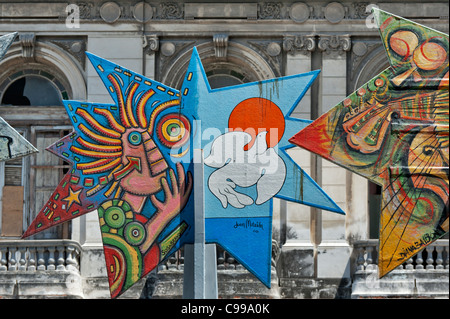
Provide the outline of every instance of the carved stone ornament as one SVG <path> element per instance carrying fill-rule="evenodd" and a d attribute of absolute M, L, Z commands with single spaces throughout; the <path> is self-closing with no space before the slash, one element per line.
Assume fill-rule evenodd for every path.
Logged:
<path fill-rule="evenodd" d="M 120 18 L 122 11 L 121 7 L 116 3 L 112 2 L 106 2 L 101 6 L 100 11 L 100 15 L 103 20 L 108 23 L 113 23 L 117 21 Z"/>
<path fill-rule="evenodd" d="M 274 42 L 270 42 L 267 46 L 266 51 L 269 56 L 274 57 L 278 56 L 281 52 L 281 47 L 278 43 Z"/>
<path fill-rule="evenodd" d="M 252 40 L 247 42 L 250 44 L 251 49 L 258 53 L 270 66 L 272 70 L 277 76 L 281 76 L 281 72 L 283 60 L 282 51 L 282 43 L 277 41 L 277 42 L 272 41 L 268 40 Z"/>
<path fill-rule="evenodd" d="M 145 38 L 145 40 L 144 45 L 143 45 L 145 53 L 149 55 L 152 55 L 159 50 L 159 39 L 157 35 L 150 35 Z"/>
<path fill-rule="evenodd" d="M 182 3 L 180 6 L 178 3 L 174 2 L 165 2 L 160 4 L 160 13 L 158 17 L 160 19 L 182 19 L 184 15 L 184 13 L 182 7 Z"/>
<path fill-rule="evenodd" d="M 338 23 L 345 18 L 348 9 L 338 2 L 334 2 L 330 3 L 323 9 L 325 18 L 326 19 L 331 23 Z"/>
<path fill-rule="evenodd" d="M 301 23 L 306 21 L 309 19 L 313 9 L 306 4 L 301 2 L 297 2 L 297 3 L 292 4 L 289 10 L 289 15 L 291 19 L 295 22 Z"/>
<path fill-rule="evenodd" d="M 215 53 L 216 58 L 226 58 L 227 54 L 228 42 L 228 35 L 224 34 L 215 34 L 213 37 L 213 41 L 214 45 Z"/>
<path fill-rule="evenodd" d="M 370 14 L 370 10 L 368 10 L 369 2 L 359 2 L 353 4 L 354 9 L 354 13 L 353 18 L 356 19 L 364 19 Z"/>
<path fill-rule="evenodd" d="M 133 16 L 137 21 L 142 22 L 147 22 L 153 18 L 153 8 L 150 4 L 143 2 L 138 2 L 133 8 Z"/>
<path fill-rule="evenodd" d="M 86 43 L 85 39 L 80 38 L 76 39 L 72 38 L 65 38 L 63 39 L 50 39 L 49 42 L 53 43 L 72 55 L 80 64 L 84 69 L 85 65 L 85 61 L 86 57 L 85 52 L 87 44 Z"/>
<path fill-rule="evenodd" d="M 314 36 L 294 35 L 285 35 L 283 42 L 283 50 L 289 54 L 294 55 L 298 53 L 305 54 L 305 55 L 315 50 L 316 44 Z"/>
<path fill-rule="evenodd" d="M 176 51 L 176 45 L 172 42 L 166 42 L 161 45 L 161 50 L 160 50 L 163 56 L 169 57 L 173 55 Z"/>
<path fill-rule="evenodd" d="M 259 13 L 258 17 L 261 19 L 280 19 L 282 18 L 281 11 L 282 5 L 281 3 L 273 2 L 267 2 L 269 3 L 264 3 L 259 6 Z"/>
<path fill-rule="evenodd" d="M 34 55 L 35 41 L 36 41 L 34 33 L 23 33 L 19 34 L 19 41 L 22 47 L 22 54 L 23 58 L 28 59 L 34 59 Z"/>
<path fill-rule="evenodd" d="M 93 12 L 94 6 L 92 3 L 84 2 L 78 2 L 77 5 L 79 9 L 80 20 L 81 19 L 92 19 L 94 15 Z"/>
<path fill-rule="evenodd" d="M 344 35 L 340 36 L 336 35 L 323 35 L 319 37 L 318 48 L 325 53 L 325 55 L 330 55 L 331 57 L 335 57 L 340 56 L 351 49 L 351 39 L 349 35 Z"/>
<path fill-rule="evenodd" d="M 359 42 L 353 42 L 352 45 L 350 60 L 350 80 L 354 80 L 356 75 L 363 69 L 368 57 L 379 51 L 383 54 L 385 53 L 382 48 L 382 44 L 377 41 L 366 41 L 362 42 L 358 41 Z"/>

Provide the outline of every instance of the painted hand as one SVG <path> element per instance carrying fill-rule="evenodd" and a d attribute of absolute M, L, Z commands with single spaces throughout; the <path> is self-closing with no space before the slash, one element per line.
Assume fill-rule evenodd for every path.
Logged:
<path fill-rule="evenodd" d="M 153 204 L 157 209 L 157 214 L 163 215 L 165 220 L 169 221 L 178 214 L 179 214 L 185 205 L 191 193 L 193 185 L 192 176 L 190 172 L 187 173 L 187 180 L 182 164 L 177 162 L 176 166 L 178 177 L 178 182 L 173 169 L 168 170 L 172 188 L 169 185 L 167 180 L 165 177 L 161 178 L 161 184 L 165 197 L 164 203 L 157 199 L 155 195 L 151 195 L 150 198 Z"/>

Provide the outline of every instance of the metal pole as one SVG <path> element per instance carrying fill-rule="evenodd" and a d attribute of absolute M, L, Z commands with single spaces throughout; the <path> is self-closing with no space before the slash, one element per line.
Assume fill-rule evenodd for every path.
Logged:
<path fill-rule="evenodd" d="M 184 255 L 184 272 L 183 299 L 218 299 L 217 280 L 216 249 L 215 244 L 205 244 L 205 225 L 204 202 L 204 178 L 203 155 L 203 150 L 199 149 L 194 149 L 194 227 L 194 244 L 188 244 L 184 246 L 185 251 Z"/>

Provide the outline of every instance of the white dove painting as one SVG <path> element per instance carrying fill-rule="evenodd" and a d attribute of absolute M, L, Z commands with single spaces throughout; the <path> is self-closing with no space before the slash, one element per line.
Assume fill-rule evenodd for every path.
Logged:
<path fill-rule="evenodd" d="M 312 121 L 290 117 L 293 111 L 314 80 L 319 75 L 319 71 L 213 89 L 210 86 L 198 52 L 195 48 L 180 93 L 181 98 L 180 112 L 195 119 L 191 128 L 192 148 L 203 151 L 203 176 L 202 187 L 194 188 L 193 192 L 202 191 L 204 196 L 205 242 L 218 244 L 269 288 L 271 284 L 272 214 L 279 200 L 286 200 L 340 213 L 344 213 L 300 166 L 294 161 L 287 151 L 294 146 L 287 139 L 297 133 L 299 129 L 308 125 Z M 194 179 L 194 183 L 199 183 L 199 179 Z"/>
<path fill-rule="evenodd" d="M 221 203 L 224 209 L 229 205 L 238 208 L 242 208 L 254 204 L 259 205 L 266 202 L 279 192 L 283 185 L 286 175 L 286 166 L 284 162 L 273 147 L 268 147 L 266 139 L 267 131 L 260 132 L 256 137 L 251 148 L 245 151 L 245 146 L 249 144 L 252 140 L 252 135 L 246 132 L 238 131 L 232 131 L 219 136 L 212 142 L 210 154 L 204 159 L 204 164 L 217 169 L 209 176 L 208 183 L 208 187 Z M 256 187 L 257 195 L 256 199 L 235 190 L 237 186 L 244 188 L 252 187 Z"/>

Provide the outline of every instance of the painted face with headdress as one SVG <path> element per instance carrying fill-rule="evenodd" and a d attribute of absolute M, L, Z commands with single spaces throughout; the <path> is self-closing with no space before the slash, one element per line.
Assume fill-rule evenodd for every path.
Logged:
<path fill-rule="evenodd" d="M 189 170 L 189 141 L 191 122 L 180 111 L 179 95 L 176 90 L 137 75 L 98 57 L 87 54 L 114 101 L 114 105 L 64 101 L 75 131 L 47 149 L 73 164 L 72 170 L 64 177 L 57 189 L 40 213 L 24 237 L 90 211 L 97 209 L 102 235 L 112 297 L 118 296 L 139 279 L 153 269 L 165 258 L 179 248 L 181 236 L 189 236 L 190 217 L 179 214 L 188 204 L 192 187 L 192 176 Z"/>

